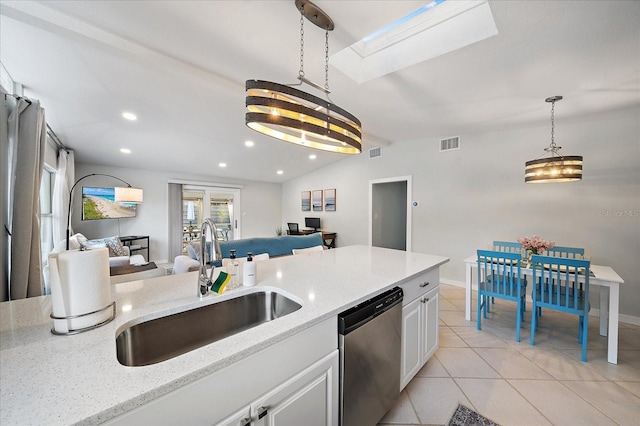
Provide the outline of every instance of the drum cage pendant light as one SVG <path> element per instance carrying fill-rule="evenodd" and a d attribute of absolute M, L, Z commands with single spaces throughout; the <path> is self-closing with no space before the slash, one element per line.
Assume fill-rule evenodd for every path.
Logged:
<path fill-rule="evenodd" d="M 576 181 L 582 179 L 582 156 L 564 156 L 559 153 L 561 147 L 556 146 L 554 139 L 554 112 L 555 102 L 564 98 L 561 96 L 552 96 L 544 101 L 552 103 L 551 114 L 551 143 L 549 147 L 544 149 L 546 153 L 551 154 L 551 157 L 534 159 L 525 163 L 525 183 L 543 183 L 566 182 Z"/>
<path fill-rule="evenodd" d="M 329 99 L 328 66 L 329 55 L 328 34 L 334 27 L 334 23 L 328 15 L 308 0 L 296 0 L 295 4 L 300 12 L 300 24 L 301 30 L 299 83 L 287 85 L 261 80 L 246 80 L 246 125 L 256 131 L 278 139 L 308 147 L 337 153 L 356 154 L 361 153 L 361 123 L 356 117 L 336 105 Z M 306 79 L 304 75 L 304 17 L 325 31 L 325 86 L 323 87 Z M 326 100 L 303 91 L 293 86 L 300 86 L 303 82 L 317 90 L 324 92 Z"/>

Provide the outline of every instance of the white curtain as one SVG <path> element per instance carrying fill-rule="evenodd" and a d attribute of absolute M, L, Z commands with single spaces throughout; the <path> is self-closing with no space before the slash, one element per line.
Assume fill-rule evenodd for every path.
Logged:
<path fill-rule="evenodd" d="M 177 256 L 182 254 L 183 223 L 182 210 L 182 184 L 170 183 L 168 185 L 168 205 L 169 233 L 168 237 L 169 247 L 168 254 L 170 262 Z"/>
<path fill-rule="evenodd" d="M 10 222 L 8 221 L 9 199 L 8 193 L 9 169 L 8 117 L 16 104 L 16 99 L 7 94 L 0 84 L 0 91 L 3 95 L 3 102 L 0 103 L 0 160 L 1 164 L 0 169 L 0 216 L 3 227 L 2 232 L 2 238 L 0 241 L 0 301 L 5 301 L 9 300 L 9 270 L 10 254 L 9 245 L 10 239 L 9 234 Z"/>
<path fill-rule="evenodd" d="M 56 245 L 66 239 L 66 232 L 69 198 L 69 193 L 75 178 L 75 169 L 74 152 L 60 149 L 58 153 L 58 159 L 56 176 L 54 186 L 52 205 L 53 215 L 53 242 Z"/>
<path fill-rule="evenodd" d="M 10 226 L 10 262 L 9 289 L 10 299 L 13 300 L 43 295 L 43 289 L 40 240 L 40 207 L 39 192 L 42 176 L 46 138 L 46 124 L 44 110 L 38 101 L 29 101 L 21 97 L 9 117 L 8 129 L 9 151 L 9 214 L 8 222 Z"/>

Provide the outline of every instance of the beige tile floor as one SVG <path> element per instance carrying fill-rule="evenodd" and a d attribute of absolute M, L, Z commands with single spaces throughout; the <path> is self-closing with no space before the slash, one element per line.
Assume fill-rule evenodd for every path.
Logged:
<path fill-rule="evenodd" d="M 545 309 L 535 336 L 536 346 L 530 346 L 530 310 L 526 314 L 519 343 L 515 341 L 515 304 L 497 300 L 488 318 L 482 320 L 482 331 L 476 330 L 476 321 L 464 321 L 464 288 L 442 284 L 440 292 L 440 338 L 438 351 L 402 392 L 396 406 L 380 421 L 379 426 L 420 425 L 441 425 L 446 423 L 460 402 L 502 425 L 640 425 L 640 327 L 621 323 L 619 330 L 619 345 L 618 366 L 607 363 L 607 339 L 598 335 L 598 319 L 592 316 L 589 321 L 588 362 L 580 362 L 581 346 L 577 341 L 577 317 Z"/>

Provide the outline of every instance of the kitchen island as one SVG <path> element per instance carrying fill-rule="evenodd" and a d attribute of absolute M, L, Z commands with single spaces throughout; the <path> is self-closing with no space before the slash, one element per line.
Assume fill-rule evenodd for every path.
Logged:
<path fill-rule="evenodd" d="M 302 307 L 295 312 L 157 364 L 138 367 L 124 367 L 116 358 L 116 336 L 128 326 L 147 320 L 221 301 L 247 290 L 240 288 L 199 300 L 196 295 L 197 272 L 113 285 L 113 297 L 116 302 L 117 314 L 115 320 L 103 327 L 73 336 L 55 336 L 51 334 L 51 296 L 0 303 L 0 425 L 51 424 L 100 424 L 222 371 L 279 343 L 307 332 L 323 322 L 335 318 L 338 313 L 394 286 L 410 281 L 424 272 L 433 270 L 450 260 L 446 257 L 363 246 L 349 246 L 306 255 L 284 257 L 257 262 L 257 287 L 277 289 L 297 299 Z M 225 384 L 220 384 L 219 392 L 224 392 Z M 215 399 L 215 391 L 209 397 Z"/>

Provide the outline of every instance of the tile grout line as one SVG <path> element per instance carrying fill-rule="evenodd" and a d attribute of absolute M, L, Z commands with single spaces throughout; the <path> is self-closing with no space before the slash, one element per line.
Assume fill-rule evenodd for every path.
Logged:
<path fill-rule="evenodd" d="M 546 420 L 551 424 L 554 423 L 542 413 L 535 404 L 530 401 L 513 386 L 509 381 L 509 379 L 505 378 L 501 373 L 492 367 L 484 357 L 479 353 L 475 349 L 477 348 L 471 346 L 464 338 L 456 333 L 455 330 L 450 330 L 454 333 L 468 345 L 474 352 L 478 356 L 493 369 L 503 382 L 507 384 L 510 388 L 523 398 L 528 404 Z M 501 348 L 504 350 L 508 350 L 512 347 L 501 337 L 496 335 L 489 330 L 485 331 L 493 336 L 507 345 L 507 348 Z M 456 378 L 452 377 L 458 388 L 473 405 L 473 403 L 469 397 L 460 386 Z M 478 412 L 477 408 L 473 408 Z M 512 349 L 516 351 L 518 350 Z"/>
<path fill-rule="evenodd" d="M 553 381 L 557 383 L 608 419 L 617 425 L 617 422 L 608 415 L 580 395 L 575 392 L 563 382 L 565 381 L 574 382 L 585 382 L 589 381 L 596 382 L 611 382 L 622 390 L 628 392 L 625 388 L 619 385 L 616 381 L 601 374 L 591 366 L 585 365 L 591 372 L 604 378 L 604 380 L 560 380 L 552 374 L 549 374 Z M 506 378 L 496 370 L 475 350 L 476 348 L 472 346 L 461 336 L 448 326 L 449 330 L 455 334 L 466 344 L 486 363 L 492 368 L 505 383 L 519 395 L 537 412 L 550 423 L 554 423 L 543 414 L 533 402 L 529 400 L 512 385 L 510 379 Z M 508 345 L 508 349 L 512 349 L 519 353 L 532 363 L 544 371 L 547 371 L 533 359 L 529 358 L 524 354 L 511 346 L 505 339 L 500 336 L 496 335 L 489 330 L 478 330 L 484 332 L 491 334 Z M 542 348 L 537 348 L 543 351 L 547 351 L 552 350 L 560 354 L 568 359 L 573 360 L 573 357 L 568 354 L 566 350 L 554 348 L 550 349 Z M 460 390 L 471 403 L 471 401 L 459 385 L 455 377 L 452 378 Z M 510 319 L 496 312 L 494 312 L 496 316 L 509 320 Z M 547 379 L 538 379 L 541 380 L 549 380 Z M 459 312 L 463 312 L 458 309 Z"/>

